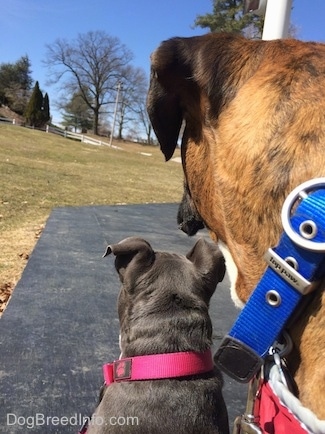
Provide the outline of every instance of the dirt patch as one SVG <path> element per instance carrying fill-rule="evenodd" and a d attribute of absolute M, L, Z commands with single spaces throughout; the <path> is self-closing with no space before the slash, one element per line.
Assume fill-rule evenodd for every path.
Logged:
<path fill-rule="evenodd" d="M 23 271 L 29 259 L 31 253 L 44 228 L 44 224 L 43 224 L 31 230 L 27 228 L 23 228 L 11 235 L 10 238 L 19 244 L 22 244 L 24 248 L 19 250 L 11 259 L 9 254 L 8 256 L 9 268 L 9 273 L 12 274 L 14 269 L 14 279 L 9 279 L 6 281 L 0 283 L 0 317 L 8 305 L 8 304 L 15 287 L 20 278 Z M 23 239 L 23 243 L 21 241 Z"/>
<path fill-rule="evenodd" d="M 12 282 L 8 282 L 3 284 L 0 286 L 0 315 L 2 314 L 10 298 L 14 288 L 15 284 Z"/>
<path fill-rule="evenodd" d="M 0 106 L 0 117 L 6 118 L 12 121 L 13 121 L 14 118 L 15 120 L 18 124 L 20 124 L 24 122 L 24 117 L 14 112 L 7 107 L 5 106 Z"/>

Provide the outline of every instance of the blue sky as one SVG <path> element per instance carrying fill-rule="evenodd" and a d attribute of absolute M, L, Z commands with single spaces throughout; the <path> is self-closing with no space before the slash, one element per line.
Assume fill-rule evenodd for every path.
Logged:
<path fill-rule="evenodd" d="M 119 38 L 134 54 L 133 65 L 142 68 L 149 74 L 149 55 L 162 40 L 175 36 L 191 36 L 203 34 L 206 30 L 191 28 L 197 15 L 212 12 L 212 0 L 105 0 L 0 0 L 1 11 L 0 16 L 1 39 L 0 50 L 0 63 L 7 62 L 15 62 L 23 55 L 28 55 L 32 65 L 32 76 L 34 80 L 38 80 L 42 90 L 48 92 L 52 104 L 55 100 L 57 92 L 54 86 L 50 87 L 46 86 L 47 70 L 42 64 L 45 54 L 45 44 L 49 44 L 60 38 L 71 41 L 80 33 L 86 33 L 90 31 L 103 30 L 112 36 Z M 296 25 L 299 31 L 298 38 L 304 40 L 311 40 L 325 42 L 325 0 L 294 0 L 294 7 L 291 17 L 292 23 Z M 55 122 L 60 121 L 60 115 L 52 108 L 52 112 Z"/>

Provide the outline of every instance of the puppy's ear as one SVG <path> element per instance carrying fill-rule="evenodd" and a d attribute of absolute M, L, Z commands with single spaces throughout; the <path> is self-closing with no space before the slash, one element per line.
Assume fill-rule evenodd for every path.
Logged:
<path fill-rule="evenodd" d="M 200 274 L 203 276 L 205 281 L 207 281 L 209 286 L 212 291 L 211 295 L 212 295 L 218 283 L 222 281 L 224 277 L 226 271 L 224 258 L 221 252 L 216 244 L 208 242 L 202 238 L 198 240 L 190 252 L 186 256 L 195 266 Z"/>
<path fill-rule="evenodd" d="M 150 84 L 147 99 L 147 109 L 150 120 L 160 145 L 162 151 L 167 162 L 171 158 L 176 147 L 183 119 L 183 112 L 180 100 L 180 86 L 188 72 L 184 70 L 184 64 L 181 51 L 182 38 L 173 38 L 162 43 L 151 56 L 151 69 Z"/>
<path fill-rule="evenodd" d="M 155 258 L 155 254 L 150 244 L 144 239 L 136 237 L 129 237 L 116 244 L 108 245 L 103 256 L 104 257 L 112 253 L 116 256 L 115 263 L 115 267 L 119 275 L 121 282 L 124 283 L 127 277 L 132 277 L 134 275 L 141 275 L 141 273 L 147 270 L 153 263 Z"/>

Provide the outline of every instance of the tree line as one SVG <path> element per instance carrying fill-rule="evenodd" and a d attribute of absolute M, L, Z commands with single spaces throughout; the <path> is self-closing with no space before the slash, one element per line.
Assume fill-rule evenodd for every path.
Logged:
<path fill-rule="evenodd" d="M 257 8 L 259 4 L 259 0 L 212 0 L 212 12 L 204 15 L 198 15 L 194 22 L 194 27 L 200 27 L 208 30 L 212 32 L 228 32 L 239 33 L 248 38 L 254 38 L 258 39 L 262 37 L 264 21 L 264 16 L 257 15 L 253 13 L 245 13 L 245 9 Z M 297 36 L 298 32 L 298 29 L 292 22 L 289 28 L 289 37 L 293 38 Z M 294 1 L 292 3 L 294 6 Z"/>
<path fill-rule="evenodd" d="M 46 54 L 43 62 L 49 73 L 49 85 L 55 84 L 61 96 L 56 103 L 63 115 L 62 125 L 80 130 L 93 129 L 94 134 L 103 133 L 109 134 L 112 126 L 106 122 L 112 116 L 115 110 L 118 137 L 122 139 L 126 128 L 135 136 L 138 134 L 137 127 L 146 133 L 148 143 L 151 143 L 151 127 L 146 110 L 146 99 L 148 80 L 143 70 L 132 65 L 133 54 L 118 38 L 109 35 L 103 31 L 91 31 L 84 34 L 80 34 L 73 40 L 58 39 L 46 46 Z M 37 82 L 32 90 L 33 81 L 28 56 L 24 56 L 14 64 L 0 64 L 0 104 L 5 104 L 18 113 L 24 115 L 28 123 L 36 125 L 49 122 L 50 116 L 48 94 L 43 95 Z M 248 37 L 260 37 L 263 26 L 263 18 L 252 14 L 244 14 L 244 0 L 212 0 L 212 13 L 197 16 L 194 22 L 194 27 L 200 27 L 212 32 L 221 31 L 241 33 Z"/>
<path fill-rule="evenodd" d="M 140 131 L 132 126 L 141 124 L 141 133 L 145 131 L 148 142 L 151 142 L 151 128 L 146 111 L 146 97 L 148 82 L 145 71 L 132 65 L 133 53 L 117 38 L 109 35 L 102 31 L 95 31 L 80 35 L 74 40 L 69 42 L 60 38 L 46 46 L 47 51 L 43 63 L 48 68 L 49 78 L 48 85 L 56 84 L 60 96 L 56 104 L 58 108 L 63 114 L 62 124 L 68 128 L 85 131 L 91 129 L 96 134 L 103 133 L 110 134 L 111 125 L 107 121 L 117 107 L 116 120 L 118 137 L 123 138 L 126 128 L 135 136 L 140 135 Z M 5 105 L 20 115 L 25 117 L 26 123 L 39 128 L 50 122 L 50 104 L 48 94 L 43 95 L 37 80 L 33 86 L 34 81 L 31 74 L 31 64 L 28 56 L 24 56 L 14 63 L 0 63 L 0 105 Z M 118 102 L 116 98 L 118 85 L 120 90 Z"/>

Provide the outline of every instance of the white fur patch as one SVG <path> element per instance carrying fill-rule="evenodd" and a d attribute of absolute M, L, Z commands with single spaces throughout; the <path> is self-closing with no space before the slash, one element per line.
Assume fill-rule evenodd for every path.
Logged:
<path fill-rule="evenodd" d="M 241 310 L 244 306 L 244 304 L 239 298 L 236 291 L 236 285 L 238 274 L 238 269 L 228 248 L 223 242 L 219 240 L 218 245 L 225 259 L 226 267 L 227 272 L 231 283 L 230 290 L 231 297 L 236 307 L 240 308 Z"/>

